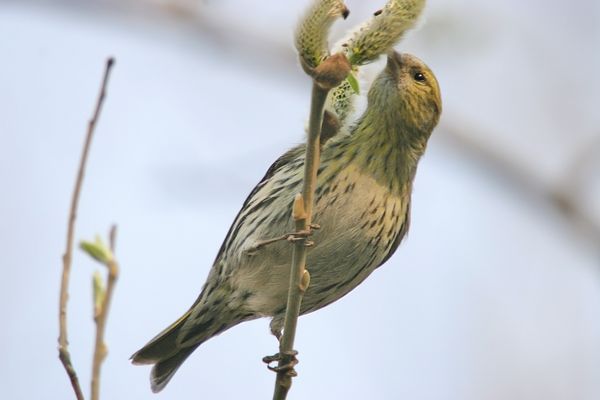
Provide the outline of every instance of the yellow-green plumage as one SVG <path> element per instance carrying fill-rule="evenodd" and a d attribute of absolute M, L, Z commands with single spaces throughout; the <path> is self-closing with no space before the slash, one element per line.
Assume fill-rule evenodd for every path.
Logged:
<path fill-rule="evenodd" d="M 427 141 L 439 118 L 441 107 L 439 87 L 433 73 L 418 59 L 410 55 L 393 53 L 388 58 L 388 64 L 369 90 L 367 111 L 347 132 L 342 131 L 323 145 L 317 183 L 313 220 L 322 227 L 313 234 L 315 246 L 309 249 L 306 266 L 311 275 L 311 283 L 304 296 L 301 309 L 302 314 L 319 309 L 347 294 L 393 254 L 408 229 L 412 186 L 418 161 L 425 150 Z M 286 303 L 292 247 L 284 241 L 255 249 L 258 242 L 292 232 L 291 207 L 294 196 L 301 191 L 304 151 L 302 146 L 289 151 L 274 163 L 246 200 L 227 234 L 200 295 L 194 304 L 180 319 L 132 356 L 133 362 L 139 364 L 155 364 L 151 375 L 152 389 L 157 392 L 164 387 L 184 360 L 203 342 L 240 322 L 266 316 L 272 316 L 271 329 L 275 334 L 281 330 Z"/>

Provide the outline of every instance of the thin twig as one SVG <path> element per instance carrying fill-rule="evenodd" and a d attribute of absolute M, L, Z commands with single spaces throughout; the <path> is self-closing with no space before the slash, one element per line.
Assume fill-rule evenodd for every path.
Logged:
<path fill-rule="evenodd" d="M 303 69 L 313 80 L 307 142 L 304 164 L 303 192 L 297 195 L 294 201 L 292 214 L 297 232 L 309 232 L 312 221 L 313 200 L 317 181 L 317 173 L 320 161 L 320 138 L 325 106 L 329 92 L 343 82 L 350 72 L 351 66 L 346 56 L 340 53 L 328 57 L 327 38 L 329 28 L 337 17 L 346 17 L 349 12 L 342 0 L 323 0 L 315 1 L 300 24 L 296 36 L 296 46 Z M 294 367 L 298 362 L 295 356 L 297 352 L 293 349 L 298 318 L 304 293 L 309 286 L 310 276 L 306 268 L 307 249 L 308 237 L 303 236 L 294 241 L 283 333 L 280 341 L 278 358 L 267 357 L 265 361 L 278 360 L 278 365 L 271 369 L 277 372 L 273 400 L 285 400 L 292 383 L 292 377 L 297 376 Z"/>
<path fill-rule="evenodd" d="M 70 207 L 67 230 L 66 247 L 63 257 L 63 266 L 61 282 L 59 306 L 59 334 L 58 343 L 59 357 L 65 369 L 70 380 L 77 399 L 82 400 L 84 398 L 78 378 L 77 374 L 72 364 L 70 353 L 68 347 L 67 318 L 68 289 L 72 260 L 72 253 L 75 223 L 77 215 L 77 211 L 88 155 L 96 124 L 100 114 L 106 93 L 106 88 L 111 69 L 114 64 L 114 59 L 110 57 L 107 61 L 101 86 L 92 118 L 89 122 L 85 141 L 81 157 Z"/>
<path fill-rule="evenodd" d="M 285 399 L 290 388 L 292 377 L 296 374 L 291 370 L 284 367 L 292 362 L 294 355 L 293 348 L 298 318 L 303 295 L 308 285 L 309 276 L 305 268 L 307 248 L 305 244 L 306 238 L 294 242 L 289 288 L 283 334 L 280 341 L 279 351 L 281 358 L 278 364 L 278 369 L 273 398 L 275 400 L 281 400 Z M 303 194 L 298 196 L 294 204 L 294 218 L 297 231 L 303 231 L 308 230 L 311 223 L 313 204 L 313 199 L 316 186 L 316 179 L 320 156 L 320 133 L 325 103 L 329 90 L 321 88 L 317 83 L 313 83 L 310 118 L 309 119 L 309 131 L 305 162 Z"/>
<path fill-rule="evenodd" d="M 108 271 L 108 275 L 106 289 L 100 309 L 100 311 L 95 319 L 96 323 L 96 336 L 92 369 L 91 392 L 91 400 L 99 400 L 101 366 L 107 354 L 107 349 L 104 340 L 105 328 L 115 284 L 117 280 L 119 271 L 118 263 L 114 257 L 116 236 L 116 226 L 112 225 L 109 236 L 111 255 L 106 264 Z"/>

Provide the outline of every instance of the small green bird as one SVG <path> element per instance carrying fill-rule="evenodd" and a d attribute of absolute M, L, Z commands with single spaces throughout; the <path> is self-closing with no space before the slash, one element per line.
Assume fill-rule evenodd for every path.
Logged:
<path fill-rule="evenodd" d="M 350 129 L 338 133 L 323 145 L 316 189 L 313 220 L 322 227 L 313 234 L 314 247 L 309 248 L 306 267 L 311 276 L 310 285 L 303 298 L 301 315 L 317 310 L 343 297 L 391 257 L 408 230 L 412 187 L 419 159 L 423 154 L 432 131 L 438 122 L 442 107 L 439 86 L 434 74 L 422 61 L 411 55 L 394 53 L 388 55 L 387 65 L 369 89 L 367 110 Z M 189 355 L 203 342 L 242 322 L 262 317 L 272 317 L 271 330 L 278 337 L 281 333 L 286 305 L 292 246 L 284 240 L 256 249 L 258 242 L 293 232 L 294 224 L 291 218 L 291 208 L 294 196 L 302 191 L 304 146 L 298 146 L 277 159 L 247 198 L 224 240 L 200 295 L 186 313 L 132 356 L 133 364 L 154 364 L 151 374 L 151 387 L 154 392 L 162 390 Z"/>

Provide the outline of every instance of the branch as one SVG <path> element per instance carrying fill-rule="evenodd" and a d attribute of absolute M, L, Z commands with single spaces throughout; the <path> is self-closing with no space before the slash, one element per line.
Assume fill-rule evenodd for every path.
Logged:
<path fill-rule="evenodd" d="M 96 325 L 96 335 L 92 368 L 91 391 L 91 400 L 99 400 L 101 366 L 107 354 L 107 349 L 104 340 L 105 328 L 111 301 L 119 271 L 118 264 L 114 256 L 116 231 L 116 226 L 112 225 L 110 232 L 110 249 L 105 246 L 101 240 L 97 237 L 96 242 L 81 242 L 80 247 L 89 255 L 107 267 L 108 274 L 106 289 L 99 274 L 95 274 L 93 279 L 94 297 L 94 318 Z"/>
<path fill-rule="evenodd" d="M 92 119 L 88 122 L 88 127 L 72 197 L 69 214 L 67 229 L 66 248 L 63 257 L 63 266 L 61 282 L 59 306 L 59 332 L 58 343 L 59 357 L 71 382 L 75 395 L 78 400 L 84 399 L 83 395 L 77 374 L 72 364 L 68 344 L 67 317 L 68 288 L 72 261 L 72 255 L 74 231 L 79 201 L 88 155 L 96 124 L 100 114 L 106 93 L 106 88 L 112 67 L 114 64 L 114 58 L 109 58 L 106 63 L 104 74 Z"/>
<path fill-rule="evenodd" d="M 310 276 L 305 268 L 306 260 L 306 238 L 301 238 L 294 242 L 286 311 L 284 323 L 284 328 L 279 347 L 280 360 L 276 369 L 277 375 L 273 400 L 284 400 L 291 386 L 292 378 L 295 374 L 294 370 L 285 367 L 292 363 L 295 355 L 293 348 L 298 317 L 303 296 L 309 284 Z M 316 176 L 319 164 L 320 150 L 320 131 L 325 103 L 329 90 L 320 88 L 316 82 L 313 85 L 311 110 L 305 164 L 303 194 L 298 194 L 295 199 L 293 209 L 293 216 L 296 231 L 303 231 L 308 230 L 312 216 L 313 199 L 316 186 Z"/>
<path fill-rule="evenodd" d="M 350 71 L 350 65 L 345 55 L 337 54 L 321 60 L 322 54 L 328 54 L 328 50 L 322 48 L 326 43 L 327 33 L 333 19 L 339 16 L 347 16 L 349 12 L 341 0 L 325 0 L 315 2 L 302 22 L 297 33 L 297 47 L 303 68 L 313 79 L 310 115 L 304 170 L 303 193 L 297 195 L 294 201 L 292 214 L 297 232 L 309 231 L 311 225 L 314 195 L 320 158 L 320 137 L 325 105 L 329 91 L 339 85 L 347 76 Z M 283 335 L 280 340 L 278 365 L 273 369 L 277 372 L 273 400 L 285 400 L 292 383 L 292 377 L 297 375 L 293 368 L 297 362 L 293 348 L 297 323 L 303 296 L 309 284 L 310 276 L 305 268 L 307 252 L 307 237 L 300 237 L 294 243 Z"/>

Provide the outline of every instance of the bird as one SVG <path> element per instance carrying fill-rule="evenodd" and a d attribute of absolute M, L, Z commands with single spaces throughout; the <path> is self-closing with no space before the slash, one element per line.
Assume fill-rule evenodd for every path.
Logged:
<path fill-rule="evenodd" d="M 391 50 L 388 54 L 386 65 L 368 90 L 366 111 L 348 127 L 341 130 L 322 145 L 313 212 L 313 221 L 321 227 L 312 234 L 313 247 L 308 248 L 306 268 L 310 273 L 310 284 L 303 297 L 300 314 L 307 314 L 328 305 L 346 295 L 393 255 L 409 229 L 412 189 L 418 163 L 425 151 L 427 143 L 440 118 L 442 106 L 439 84 L 431 69 L 416 56 Z M 150 379 L 152 392 L 161 392 L 186 359 L 202 343 L 242 322 L 264 317 L 271 317 L 270 330 L 276 336 L 281 335 L 286 306 L 292 247 L 287 241 L 280 241 L 264 246 L 256 246 L 262 241 L 284 235 L 294 230 L 291 209 L 295 195 L 302 191 L 305 144 L 291 149 L 276 160 L 248 196 L 226 235 L 198 298 L 181 317 L 151 340 L 131 357 L 132 363 L 138 365 L 153 364 Z"/>

